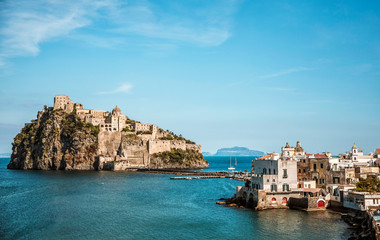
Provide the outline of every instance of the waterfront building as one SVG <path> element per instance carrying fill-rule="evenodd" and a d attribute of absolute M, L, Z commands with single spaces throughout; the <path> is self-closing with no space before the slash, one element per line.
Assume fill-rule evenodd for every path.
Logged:
<path fill-rule="evenodd" d="M 247 203 L 247 206 L 258 208 L 278 208 L 287 207 L 290 198 L 299 198 L 303 195 L 302 190 L 297 188 L 297 157 L 303 156 L 305 154 L 298 141 L 296 148 L 293 148 L 287 142 L 285 146 L 281 148 L 282 150 L 281 154 L 275 153 L 271 153 L 255 160 L 253 164 L 254 166 L 250 183 L 243 187 L 238 187 L 235 197 Z"/>
<path fill-rule="evenodd" d="M 347 208 L 356 210 L 360 211 L 364 211 L 368 210 L 372 207 L 378 207 L 380 204 L 380 192 L 371 193 L 367 192 L 360 192 L 354 191 L 350 190 L 352 191 L 348 191 L 347 195 L 344 198 L 343 202 L 343 206 Z"/>
<path fill-rule="evenodd" d="M 355 188 L 355 185 L 343 184 L 328 184 L 326 189 L 330 195 L 330 206 L 336 208 L 342 208 L 343 206 L 343 202 L 345 197 L 347 197 L 348 191 Z"/>
<path fill-rule="evenodd" d="M 270 191 L 274 192 L 279 191 L 291 191 L 291 189 L 297 188 L 297 161 L 294 157 L 295 152 L 293 147 L 290 147 L 287 142 L 285 147 L 282 147 L 282 151 L 281 156 L 278 154 L 272 154 L 264 156 L 255 160 L 254 163 L 255 166 L 251 181 L 252 188 L 260 190 Z"/>
<path fill-rule="evenodd" d="M 311 180 L 310 169 L 310 158 L 306 157 L 302 158 L 297 160 L 297 177 L 299 184 L 303 184 L 303 182 Z"/>
<path fill-rule="evenodd" d="M 310 175 L 312 180 L 316 181 L 317 187 L 321 187 L 326 184 L 327 172 L 327 167 L 329 164 L 329 156 L 327 153 L 323 153 L 319 154 L 313 154 L 309 156 L 308 156 L 310 164 Z"/>

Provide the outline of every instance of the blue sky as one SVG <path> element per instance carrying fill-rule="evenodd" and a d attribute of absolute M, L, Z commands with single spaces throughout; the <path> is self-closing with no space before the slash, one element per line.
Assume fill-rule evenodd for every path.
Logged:
<path fill-rule="evenodd" d="M 327 151 L 337 154 L 349 150 L 354 142 L 366 152 L 372 151 L 380 145 L 380 1 L 237 1 L 230 0 L 188 1 L 89 1 L 85 0 L 71 1 L 50 0 L 46 1 L 0 1 L 0 152 L 11 152 L 11 141 L 24 124 L 34 118 L 43 105 L 53 106 L 53 95 L 63 94 L 91 109 L 111 110 L 117 104 L 130 118 L 156 124 L 162 128 L 171 130 L 195 141 L 203 146 L 203 150 L 213 152 L 222 147 L 242 146 L 264 151 L 278 151 L 288 140 L 293 146 L 298 139 L 307 151 L 312 153 Z"/>

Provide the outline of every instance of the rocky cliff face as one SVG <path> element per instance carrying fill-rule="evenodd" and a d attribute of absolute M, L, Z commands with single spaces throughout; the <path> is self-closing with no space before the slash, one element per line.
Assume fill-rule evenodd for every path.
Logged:
<path fill-rule="evenodd" d="M 67 113 L 61 110 L 54 110 L 45 106 L 45 110 L 38 114 L 38 119 L 26 124 L 19 134 L 14 138 L 13 147 L 13 151 L 8 168 L 13 169 L 69 170 L 125 170 L 133 168 L 193 168 L 205 168 L 209 165 L 200 152 L 200 146 L 176 140 L 158 140 L 150 142 L 131 132 L 99 132 L 99 127 L 82 121 L 75 113 Z M 149 150 L 150 148 L 156 150 L 150 154 Z M 182 149 L 175 149 L 179 147 Z"/>
<path fill-rule="evenodd" d="M 96 164 L 96 154 L 98 142 L 97 137 L 99 131 L 98 127 L 83 122 L 74 114 L 68 114 L 59 110 L 46 109 L 40 117 L 39 120 L 35 120 L 27 124 L 14 139 L 11 158 L 8 168 L 13 169 L 38 169 L 45 170 L 49 169 L 56 170 L 92 170 L 97 168 Z"/>

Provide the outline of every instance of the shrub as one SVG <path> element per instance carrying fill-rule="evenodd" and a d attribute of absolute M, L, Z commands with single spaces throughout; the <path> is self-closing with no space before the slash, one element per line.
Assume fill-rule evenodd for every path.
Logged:
<path fill-rule="evenodd" d="M 358 183 L 356 183 L 356 187 L 354 190 L 358 191 L 369 192 L 380 192 L 380 180 L 376 178 L 372 177 L 368 177 L 367 179 L 360 179 Z"/>

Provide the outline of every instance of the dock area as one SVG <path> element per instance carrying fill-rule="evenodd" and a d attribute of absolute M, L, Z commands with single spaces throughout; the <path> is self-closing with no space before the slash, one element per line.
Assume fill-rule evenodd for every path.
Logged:
<path fill-rule="evenodd" d="M 186 180 L 201 179 L 210 179 L 223 178 L 227 178 L 224 176 L 189 176 L 185 177 L 170 177 L 170 179 L 175 180 Z"/>
<path fill-rule="evenodd" d="M 245 181 L 250 179 L 251 177 L 251 173 L 239 171 L 222 171 L 208 172 L 204 172 L 197 170 L 191 170 L 171 169 L 139 169 L 136 171 L 141 172 L 155 174 L 163 174 L 178 175 L 182 177 L 170 177 L 171 180 L 181 180 L 204 179 L 208 179 L 229 178 L 235 180 L 241 181 Z"/>

